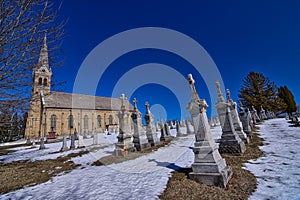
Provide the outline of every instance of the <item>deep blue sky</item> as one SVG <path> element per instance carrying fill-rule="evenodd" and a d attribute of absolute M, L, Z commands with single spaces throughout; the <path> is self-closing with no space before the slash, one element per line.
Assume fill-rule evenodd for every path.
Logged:
<path fill-rule="evenodd" d="M 276 83 L 277 86 L 287 85 L 293 93 L 298 105 L 300 101 L 299 79 L 300 72 L 300 1 L 281 1 L 275 0 L 261 1 L 257 0 L 245 1 L 233 0 L 225 1 L 127 1 L 120 0 L 116 1 L 78 0 L 65 0 L 59 15 L 61 19 L 68 19 L 65 29 L 66 36 L 62 45 L 64 66 L 53 70 L 55 78 L 61 81 L 67 81 L 63 91 L 72 92 L 74 79 L 81 64 L 90 51 L 107 38 L 125 30 L 142 27 L 162 27 L 172 29 L 188 35 L 202 45 L 211 56 L 220 71 L 224 81 L 225 87 L 231 89 L 233 99 L 237 101 L 237 95 L 243 79 L 250 71 L 260 72 Z M 105 77 L 101 79 L 99 85 L 106 85 L 105 89 L 99 89 L 97 95 L 110 96 L 115 83 L 126 71 L 135 66 L 152 62 L 162 63 L 174 68 L 185 76 L 190 72 L 192 67 L 186 61 L 171 53 L 158 50 L 141 50 L 123 55 L 109 67 Z M 139 88 L 134 95 L 140 100 L 139 107 L 143 113 L 144 101 L 149 100 L 150 104 L 162 104 L 168 112 L 168 118 L 178 118 L 177 101 L 172 101 L 173 95 L 168 89 L 158 85 L 146 85 Z M 195 78 L 197 82 L 196 87 L 202 98 L 206 98 L 211 108 L 215 102 L 209 102 L 207 89 L 200 75 L 196 75 Z"/>

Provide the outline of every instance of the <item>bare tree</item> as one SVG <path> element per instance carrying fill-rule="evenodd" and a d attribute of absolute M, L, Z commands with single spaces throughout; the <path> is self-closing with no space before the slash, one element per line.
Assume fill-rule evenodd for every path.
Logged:
<path fill-rule="evenodd" d="M 0 0 L 0 101 L 1 107 L 12 106 L 23 110 L 28 104 L 31 92 L 32 74 L 32 70 L 37 63 L 38 58 L 42 42 L 45 34 L 47 34 L 47 40 L 51 66 L 56 66 L 59 64 L 59 60 L 57 56 L 63 34 L 63 29 L 64 21 L 57 22 L 57 16 L 60 6 L 55 7 L 53 3 L 47 0 Z"/>

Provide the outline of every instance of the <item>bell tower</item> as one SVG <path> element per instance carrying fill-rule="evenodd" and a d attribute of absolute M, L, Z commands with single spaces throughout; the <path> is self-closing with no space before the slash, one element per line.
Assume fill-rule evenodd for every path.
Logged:
<path fill-rule="evenodd" d="M 46 95 L 50 93 L 50 87 L 51 81 L 52 71 L 49 65 L 48 50 L 47 43 L 47 39 L 45 34 L 44 38 L 37 65 L 34 67 L 33 72 L 33 79 L 32 92 L 32 96 L 40 95 L 40 91 L 43 91 L 44 95 Z"/>
<path fill-rule="evenodd" d="M 52 72 L 49 66 L 48 54 L 47 41 L 46 35 L 45 34 L 37 65 L 33 68 L 33 72 L 32 74 L 33 78 L 32 87 L 32 95 L 30 103 L 30 107 L 28 111 L 28 118 L 26 123 L 25 138 L 37 138 L 45 136 L 45 131 L 42 126 L 45 126 L 44 117 L 45 111 L 43 108 L 43 97 L 50 93 L 50 88 Z"/>

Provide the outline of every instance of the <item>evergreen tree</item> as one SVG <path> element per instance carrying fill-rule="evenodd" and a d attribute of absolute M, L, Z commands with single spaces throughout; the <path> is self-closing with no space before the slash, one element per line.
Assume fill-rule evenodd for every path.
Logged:
<path fill-rule="evenodd" d="M 291 115 L 294 111 L 295 113 L 297 109 L 296 103 L 294 99 L 294 97 L 292 93 L 288 88 L 287 86 L 283 86 L 278 89 L 278 96 L 283 99 L 283 100 L 287 106 L 285 110 L 282 111 L 289 113 L 287 114 Z"/>
<path fill-rule="evenodd" d="M 239 94 L 238 96 L 246 107 L 249 107 L 254 106 L 256 110 L 260 111 L 262 105 L 265 110 L 271 110 L 276 112 L 286 108 L 286 106 L 284 102 L 277 94 L 277 88 L 274 82 L 271 81 L 261 73 L 254 72 L 250 72 L 243 80 L 243 84 L 240 90 L 239 89 Z"/>

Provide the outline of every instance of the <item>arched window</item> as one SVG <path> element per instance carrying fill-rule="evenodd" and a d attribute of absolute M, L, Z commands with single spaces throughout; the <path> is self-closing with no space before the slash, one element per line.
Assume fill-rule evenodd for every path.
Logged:
<path fill-rule="evenodd" d="M 44 78 L 43 85 L 46 86 L 48 85 L 47 80 L 47 78 Z"/>
<path fill-rule="evenodd" d="M 84 129 L 88 129 L 88 116 L 86 114 L 84 117 Z"/>
<path fill-rule="evenodd" d="M 51 117 L 51 129 L 56 129 L 56 115 L 53 114 Z"/>
<path fill-rule="evenodd" d="M 113 123 L 113 119 L 112 115 L 109 115 L 109 124 L 112 125 Z"/>
<path fill-rule="evenodd" d="M 41 76 L 38 80 L 38 84 L 41 85 L 42 85 L 42 80 Z"/>
<path fill-rule="evenodd" d="M 97 117 L 97 127 L 100 128 L 101 126 L 101 116 L 99 114 Z"/>
<path fill-rule="evenodd" d="M 73 115 L 70 115 L 68 121 L 68 129 L 73 129 L 73 124 L 74 120 Z"/>

